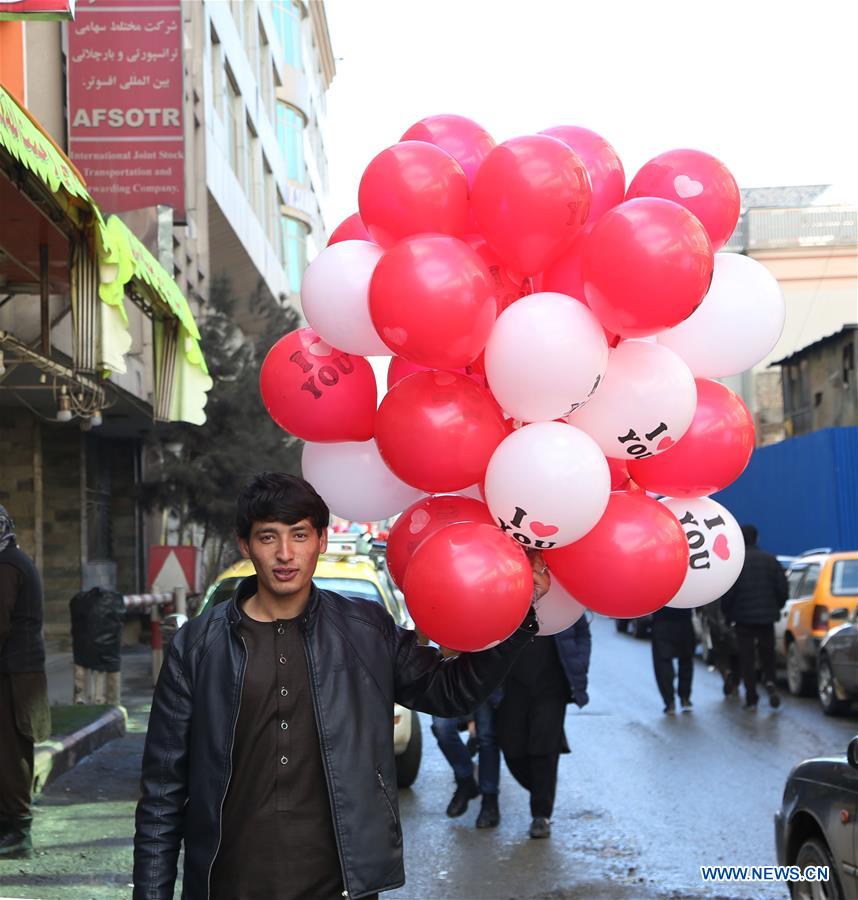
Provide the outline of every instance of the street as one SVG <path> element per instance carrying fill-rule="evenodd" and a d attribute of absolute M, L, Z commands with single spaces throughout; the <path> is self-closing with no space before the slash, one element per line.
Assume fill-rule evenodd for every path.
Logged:
<path fill-rule="evenodd" d="M 700 864 L 774 864 L 772 817 L 790 768 L 802 758 L 823 753 L 842 753 L 855 730 L 855 720 L 824 718 L 815 699 L 786 698 L 781 711 L 773 712 L 763 703 L 755 714 L 742 710 L 740 701 L 723 699 L 718 676 L 696 661 L 693 713 L 664 717 L 652 674 L 649 642 L 616 633 L 612 621 L 595 619 L 589 705 L 583 712 L 570 707 L 566 727 L 573 754 L 561 758 L 559 787 L 551 840 L 534 842 L 527 837 L 529 815 L 525 793 L 504 772 L 501 793 L 502 824 L 496 831 L 478 831 L 472 826 L 480 804 L 473 802 L 464 817 L 451 821 L 443 814 L 453 785 L 447 764 L 437 749 L 424 716 L 424 763 L 414 789 L 400 792 L 408 883 L 390 898 L 543 898 L 765 898 L 786 896 L 783 884 L 701 884 Z M 47 788 L 37 807 L 33 838 L 38 851 L 32 861 L 0 862 L 0 892 L 4 897 L 81 900 L 123 897 L 129 895 L 134 804 L 147 709 L 142 703 L 130 708 L 129 735 L 110 743 Z"/>

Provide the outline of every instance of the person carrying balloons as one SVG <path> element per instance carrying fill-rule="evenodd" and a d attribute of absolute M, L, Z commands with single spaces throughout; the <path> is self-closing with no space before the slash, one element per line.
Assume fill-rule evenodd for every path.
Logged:
<path fill-rule="evenodd" d="M 503 696 L 497 712 L 497 731 L 506 764 L 512 775 L 530 794 L 531 823 L 529 833 L 532 839 L 550 838 L 552 813 L 555 799 L 559 756 L 566 746 L 564 723 L 567 704 L 572 701 L 581 709 L 589 702 L 587 690 L 591 643 L 589 624 L 585 616 L 581 616 L 571 627 L 553 636 L 536 639 L 518 655 L 503 684 Z M 543 585 L 543 580 L 549 577 L 539 552 L 528 554 L 534 562 L 535 594 Z"/>
<path fill-rule="evenodd" d="M 155 691 L 144 752 L 134 847 L 134 898 L 173 897 L 179 852 L 184 843 L 184 883 L 187 896 L 221 898 L 249 895 L 280 898 L 372 897 L 405 884 L 400 823 L 390 714 L 395 703 L 434 715 L 457 717 L 476 709 L 493 692 L 538 628 L 534 611 L 518 620 L 508 638 L 485 650 L 445 660 L 437 649 L 419 644 L 416 632 L 399 627 L 380 603 L 349 598 L 316 587 L 312 581 L 319 555 L 326 550 L 329 507 L 308 481 L 284 473 L 262 473 L 240 491 L 235 529 L 242 555 L 252 561 L 256 574 L 240 581 L 232 597 L 182 626 L 170 644 Z M 543 573 L 535 577 L 534 597 L 539 600 L 549 585 Z"/>

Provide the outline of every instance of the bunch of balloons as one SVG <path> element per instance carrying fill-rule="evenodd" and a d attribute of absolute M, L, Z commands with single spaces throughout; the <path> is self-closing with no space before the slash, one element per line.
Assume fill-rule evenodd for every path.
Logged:
<path fill-rule="evenodd" d="M 668 605 L 690 607 L 713 601 L 733 583 L 742 565 L 745 549 L 734 517 L 709 497 L 742 474 L 755 444 L 752 418 L 740 397 L 714 379 L 741 373 L 770 353 L 783 328 L 784 306 L 778 285 L 761 263 L 720 250 L 734 231 L 740 211 L 740 193 L 729 170 L 713 156 L 692 149 L 666 152 L 646 163 L 627 186 L 622 163 L 609 141 L 582 127 L 563 126 L 497 143 L 479 124 L 458 115 L 424 118 L 370 162 L 360 181 L 357 212 L 343 222 L 305 273 L 301 295 L 308 326 L 285 335 L 272 349 L 260 372 L 264 405 L 279 426 L 305 440 L 303 472 L 339 516 L 364 521 L 401 515 L 389 535 L 388 563 L 417 625 L 439 643 L 460 650 L 477 650 L 507 637 L 521 622 L 531 602 L 532 576 L 525 550 L 542 550 L 554 583 L 538 609 L 543 635 L 569 627 L 586 608 L 611 616 L 634 617 Z M 391 356 L 385 396 L 380 401 L 368 356 Z"/>

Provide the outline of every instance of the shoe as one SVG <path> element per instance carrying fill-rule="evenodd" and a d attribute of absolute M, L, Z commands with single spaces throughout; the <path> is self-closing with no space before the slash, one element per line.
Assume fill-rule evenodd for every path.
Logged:
<path fill-rule="evenodd" d="M 774 682 L 768 682 L 766 685 L 766 689 L 768 693 L 768 697 L 770 705 L 773 709 L 777 709 L 781 704 L 781 698 L 777 690 L 777 688 Z"/>
<path fill-rule="evenodd" d="M 669 716 L 675 716 L 676 710 L 675 703 L 672 703 L 665 706 L 663 710 L 664 713 Z"/>
<path fill-rule="evenodd" d="M 694 707 L 689 697 L 684 699 L 681 699 L 680 704 L 683 711 L 689 711 Z"/>
<path fill-rule="evenodd" d="M 544 817 L 533 817 L 529 831 L 530 838 L 537 839 L 547 838 L 551 836 L 551 824 L 549 819 Z"/>
<path fill-rule="evenodd" d="M 33 857 L 33 850 L 31 832 L 32 817 L 20 817 L 20 818 L 4 821 L 0 833 L 0 860 L 7 859 L 24 859 Z"/>
<path fill-rule="evenodd" d="M 724 677 L 723 690 L 724 695 L 728 697 L 734 695 L 737 687 L 736 679 L 732 673 L 728 672 Z"/>
<path fill-rule="evenodd" d="M 500 815 L 497 794 L 483 794 L 481 808 L 476 821 L 476 828 L 494 828 L 498 826 L 500 822 Z"/>
<path fill-rule="evenodd" d="M 755 698 L 754 700 L 746 700 L 744 705 L 744 709 L 750 711 L 756 711 L 757 709 L 758 702 Z"/>
<path fill-rule="evenodd" d="M 454 818 L 462 816 L 466 811 L 470 800 L 476 798 L 480 793 L 478 786 L 475 780 L 472 777 L 464 781 L 458 782 L 454 793 L 447 807 L 446 814 L 449 817 Z"/>

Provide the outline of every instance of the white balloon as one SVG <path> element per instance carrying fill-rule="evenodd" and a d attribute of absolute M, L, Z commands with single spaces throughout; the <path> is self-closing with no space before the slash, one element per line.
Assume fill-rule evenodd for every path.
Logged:
<path fill-rule="evenodd" d="M 667 605 L 674 608 L 692 608 L 702 606 L 719 598 L 734 584 L 740 573 L 745 559 L 745 544 L 740 527 L 733 515 L 723 506 L 710 498 L 667 498 L 662 501 L 678 518 L 688 539 L 690 556 L 687 575 L 679 591 Z"/>
<path fill-rule="evenodd" d="M 527 548 L 550 549 L 571 543 L 581 538 L 596 525 L 606 509 L 610 493 L 610 474 L 606 459 L 592 438 L 573 426 L 563 423 L 547 422 L 527 425 L 509 435 L 498 446 L 488 464 L 485 483 L 486 502 L 503 531 Z"/>
<path fill-rule="evenodd" d="M 500 405 L 510 416 L 529 422 L 551 421 L 568 414 L 572 408 L 586 402 L 598 385 L 608 363 L 608 345 L 602 328 L 595 316 L 585 305 L 563 294 L 544 292 L 524 297 L 510 306 L 499 316 L 486 345 L 485 356 L 486 375 L 492 392 Z"/>
<path fill-rule="evenodd" d="M 547 593 L 533 604 L 539 627 L 538 636 L 551 636 L 567 629 L 577 622 L 585 612 L 585 608 L 566 591 L 556 580 L 552 579 L 551 585 Z"/>
<path fill-rule="evenodd" d="M 671 349 L 684 359 L 695 376 L 713 378 L 735 375 L 749 369 L 766 357 L 776 344 L 783 330 L 785 318 L 785 305 L 779 284 L 766 267 L 752 258 L 740 254 L 723 252 L 715 254 L 713 276 L 710 288 L 700 305 L 691 316 L 674 327 L 658 334 L 658 342 Z"/>
<path fill-rule="evenodd" d="M 349 353 L 365 356 L 372 355 L 390 356 L 392 352 L 377 334 L 370 318 L 368 296 L 370 281 L 375 268 L 384 251 L 376 244 L 366 241 L 351 240 L 339 242 L 324 249 L 307 268 L 302 281 L 301 296 L 302 307 L 308 323 L 322 338 L 334 346 Z"/>
<path fill-rule="evenodd" d="M 674 444 L 685 434 L 695 415 L 697 392 L 694 378 L 688 367 L 675 353 L 655 343 L 631 340 L 622 342 L 611 352 L 604 379 L 590 402 L 569 416 L 567 421 L 592 436 L 606 456 L 624 460 L 645 458 L 662 452 Z"/>
<path fill-rule="evenodd" d="M 374 440 L 364 442 L 306 443 L 303 449 L 302 468 L 305 477 L 330 507 L 332 513 L 345 519 L 368 522 L 386 519 L 401 512 L 419 498 L 425 496 L 423 492 L 404 483 L 395 476 L 382 460 Z"/>

